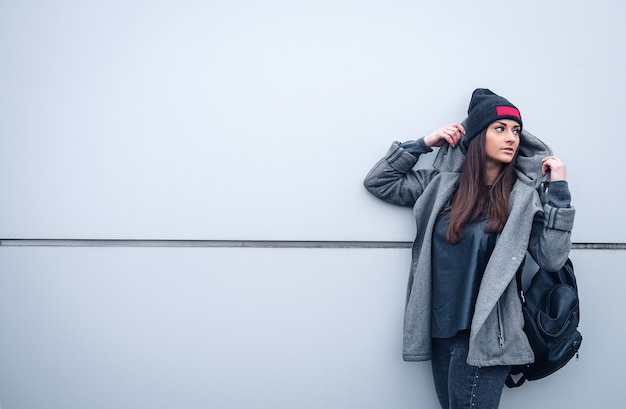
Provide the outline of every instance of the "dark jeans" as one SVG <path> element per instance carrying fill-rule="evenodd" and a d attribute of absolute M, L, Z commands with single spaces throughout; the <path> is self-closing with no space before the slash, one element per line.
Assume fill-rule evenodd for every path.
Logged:
<path fill-rule="evenodd" d="M 439 401 L 443 409 L 497 409 L 499 404 L 505 380 L 510 370 L 510 366 L 477 367 L 468 365 L 466 361 L 468 353 L 469 334 L 466 330 L 451 338 L 441 339 L 434 338 L 432 346 L 432 368 L 435 386 Z"/>

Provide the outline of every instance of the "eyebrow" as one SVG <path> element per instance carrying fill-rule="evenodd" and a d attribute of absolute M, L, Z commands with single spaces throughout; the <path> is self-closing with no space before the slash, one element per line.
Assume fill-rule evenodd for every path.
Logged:
<path fill-rule="evenodd" d="M 496 122 L 501 125 L 506 126 L 507 126 L 507 123 L 500 121 L 496 120 L 495 122 Z M 516 127 L 521 128 L 521 126 L 517 123 L 516 123 L 511 127 L 515 128 Z"/>

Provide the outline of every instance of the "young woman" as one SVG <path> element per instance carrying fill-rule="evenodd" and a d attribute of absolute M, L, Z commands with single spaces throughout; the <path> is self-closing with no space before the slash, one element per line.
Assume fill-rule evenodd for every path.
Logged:
<path fill-rule="evenodd" d="M 497 408 L 510 366 L 533 362 L 534 356 L 523 330 L 523 318 L 515 274 L 528 252 L 539 266 L 556 271 L 566 262 L 571 246 L 570 238 L 575 211 L 571 204 L 564 163 L 553 155 L 548 146 L 523 129 L 521 116 L 514 104 L 486 89 L 477 89 L 472 94 L 466 121 L 443 126 L 422 139 L 402 143 L 394 142 L 385 157 L 378 162 L 366 177 L 364 185 L 372 194 L 390 203 L 413 207 L 417 230 L 412 249 L 412 260 L 406 301 L 403 356 L 406 361 L 431 361 L 436 391 L 442 408 Z M 440 147 L 432 169 L 413 169 L 420 155 L 431 152 L 433 147 Z"/>

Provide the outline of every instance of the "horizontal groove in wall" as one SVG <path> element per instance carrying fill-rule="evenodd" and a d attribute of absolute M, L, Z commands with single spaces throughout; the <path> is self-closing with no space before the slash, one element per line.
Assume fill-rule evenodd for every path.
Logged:
<path fill-rule="evenodd" d="M 117 240 L 99 239 L 0 239 L 0 247 L 193 247 L 216 248 L 364 248 L 380 248 L 397 249 L 410 248 L 412 243 L 404 241 L 311 241 L 289 240 L 285 241 L 275 240 L 129 240 L 121 239 Z M 613 250 L 626 250 L 626 243 L 572 243 L 572 249 Z"/>

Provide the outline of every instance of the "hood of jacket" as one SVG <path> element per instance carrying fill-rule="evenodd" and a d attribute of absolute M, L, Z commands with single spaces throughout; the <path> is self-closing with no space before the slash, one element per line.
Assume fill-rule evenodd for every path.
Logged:
<path fill-rule="evenodd" d="M 519 180 L 524 183 L 538 189 L 541 184 L 549 180 L 549 175 L 542 175 L 542 161 L 544 157 L 552 155 L 552 151 L 549 146 L 524 128 L 521 133 L 520 138 L 520 142 L 516 159 L 515 168 Z M 466 156 L 467 148 L 469 143 L 464 136 L 456 147 L 452 147 L 448 144 L 444 144 L 440 149 L 432 166 L 440 172 L 460 173 Z"/>

